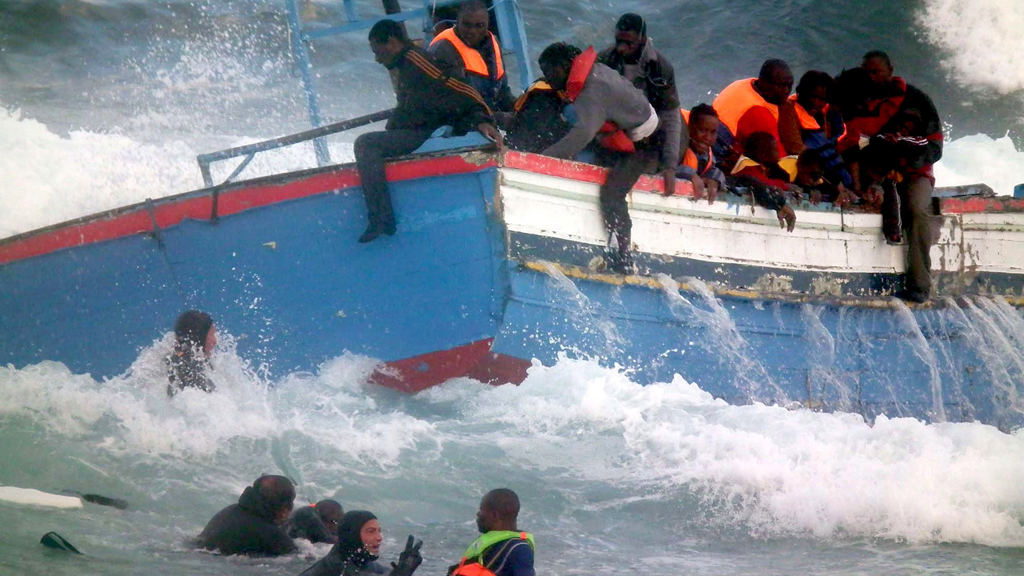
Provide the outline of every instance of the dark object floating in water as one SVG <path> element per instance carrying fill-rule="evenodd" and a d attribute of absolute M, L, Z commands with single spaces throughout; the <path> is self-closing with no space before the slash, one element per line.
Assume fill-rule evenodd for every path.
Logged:
<path fill-rule="evenodd" d="M 128 509 L 129 505 L 126 501 L 120 499 L 94 494 L 78 494 L 84 501 L 99 505 L 113 507 L 122 510 Z"/>
<path fill-rule="evenodd" d="M 49 532 L 41 538 L 40 543 L 47 547 L 71 552 L 77 554 L 81 554 L 81 552 L 74 546 L 60 535 L 54 532 Z"/>

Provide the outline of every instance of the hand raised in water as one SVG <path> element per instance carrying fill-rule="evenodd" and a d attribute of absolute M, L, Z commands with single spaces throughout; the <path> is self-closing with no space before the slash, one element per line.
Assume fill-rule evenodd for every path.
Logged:
<path fill-rule="evenodd" d="M 411 576 L 413 573 L 423 561 L 420 551 L 423 541 L 417 540 L 411 535 L 409 535 L 405 548 L 399 556 L 397 563 L 393 562 L 391 576 Z"/>

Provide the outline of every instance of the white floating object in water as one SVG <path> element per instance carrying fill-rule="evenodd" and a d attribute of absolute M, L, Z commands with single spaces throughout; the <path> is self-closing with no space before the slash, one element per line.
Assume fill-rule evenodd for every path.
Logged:
<path fill-rule="evenodd" d="M 83 506 L 81 499 L 77 497 L 46 493 L 38 490 L 6 486 L 0 486 L 0 501 L 18 504 L 43 506 L 59 508 L 82 508 Z"/>

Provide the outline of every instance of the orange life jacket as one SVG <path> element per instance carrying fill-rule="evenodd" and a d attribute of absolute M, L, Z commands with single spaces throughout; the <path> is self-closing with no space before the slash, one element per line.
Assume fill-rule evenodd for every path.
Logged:
<path fill-rule="evenodd" d="M 839 145 L 839 149 L 843 150 L 851 147 L 858 142 L 861 136 L 871 137 L 877 135 L 881 130 L 899 111 L 905 98 L 907 86 L 905 80 L 899 77 L 893 77 L 899 88 L 899 94 L 885 98 L 870 100 L 866 103 L 867 114 L 846 120 L 846 131 L 844 135 L 843 142 Z"/>
<path fill-rule="evenodd" d="M 754 77 L 736 81 L 725 88 L 713 102 L 713 106 L 719 116 L 720 121 L 726 125 L 733 135 L 737 135 L 738 123 L 742 117 L 747 111 L 756 106 L 765 107 L 777 120 L 779 116 L 778 106 L 767 102 L 753 87 Z"/>
<path fill-rule="evenodd" d="M 565 93 L 568 102 L 574 102 L 584 88 L 587 79 L 597 59 L 597 52 L 590 46 L 573 60 L 566 86 Z M 603 134 L 599 141 L 602 147 L 614 151 L 626 153 L 635 153 L 635 145 L 626 133 L 613 122 L 607 120 L 599 130 L 599 134 Z"/>
<path fill-rule="evenodd" d="M 431 46 L 441 40 L 446 40 L 452 44 L 462 58 L 466 72 L 491 79 L 491 75 L 483 58 L 479 51 L 468 46 L 460 39 L 452 26 L 436 36 L 431 42 Z M 493 33 L 488 32 L 492 46 L 495 60 L 496 72 L 494 78 L 500 80 L 505 74 L 500 46 Z"/>
<path fill-rule="evenodd" d="M 708 155 L 708 161 L 703 171 L 698 169 L 699 162 L 695 153 L 688 145 L 683 154 L 682 164 L 691 168 L 701 176 L 707 173 L 715 163 L 713 151 L 709 148 Z M 690 110 L 680 109 L 684 123 L 689 126 Z"/>
<path fill-rule="evenodd" d="M 793 104 L 801 129 L 814 131 L 821 130 L 822 128 L 819 122 L 798 102 L 798 98 L 796 94 L 794 94 L 789 97 L 789 101 Z"/>

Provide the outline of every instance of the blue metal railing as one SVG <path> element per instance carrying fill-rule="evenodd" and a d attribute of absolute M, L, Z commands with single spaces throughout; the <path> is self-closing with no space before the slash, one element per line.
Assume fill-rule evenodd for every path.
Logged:
<path fill-rule="evenodd" d="M 309 46 L 313 40 L 370 28 L 379 21 L 386 19 L 402 22 L 419 18 L 423 20 L 424 43 L 428 44 L 432 38 L 433 26 L 432 18 L 436 9 L 460 4 L 462 0 L 422 0 L 424 8 L 398 12 L 398 0 L 383 0 L 384 7 L 392 13 L 365 19 L 359 17 L 353 0 L 343 0 L 347 22 L 341 25 L 307 31 L 302 20 L 297 0 L 285 0 L 290 36 L 290 47 L 306 93 L 311 130 L 230 149 L 199 155 L 197 158 L 205 186 L 210 187 L 214 185 L 210 168 L 211 162 L 239 157 L 245 158 L 231 173 L 223 183 L 231 182 L 248 166 L 256 153 L 312 140 L 318 166 L 329 165 L 331 160 L 324 136 L 389 118 L 393 110 L 383 111 L 323 126 L 319 99 L 315 88 L 309 54 Z M 513 88 L 523 92 L 533 79 L 528 53 L 524 24 L 517 0 L 494 0 L 491 8 L 503 47 L 503 51 L 514 55 L 519 72 L 517 82 L 513 82 Z"/>

